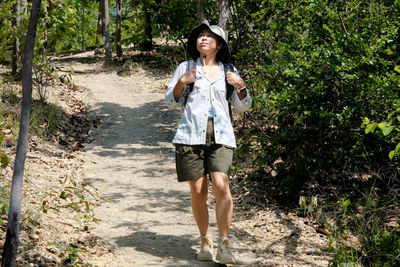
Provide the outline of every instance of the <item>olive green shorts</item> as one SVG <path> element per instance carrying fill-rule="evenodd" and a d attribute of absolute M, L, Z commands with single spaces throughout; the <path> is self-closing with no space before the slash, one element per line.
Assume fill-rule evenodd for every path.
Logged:
<path fill-rule="evenodd" d="M 209 119 L 207 127 L 206 144 L 204 145 L 194 145 L 174 144 L 176 149 L 175 155 L 176 157 L 176 168 L 178 181 L 181 182 L 197 179 L 211 172 L 221 172 L 226 174 L 229 176 L 230 173 L 233 155 L 233 148 L 223 145 L 215 143 L 213 123 L 213 119 Z"/>

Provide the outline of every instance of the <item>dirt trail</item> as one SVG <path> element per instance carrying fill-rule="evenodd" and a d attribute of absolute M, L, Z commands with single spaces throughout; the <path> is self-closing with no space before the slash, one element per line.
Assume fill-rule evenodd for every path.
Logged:
<path fill-rule="evenodd" d="M 121 77 L 116 74 L 115 68 L 107 68 L 103 64 L 89 59 L 93 57 L 93 51 L 69 57 L 59 63 L 65 68 L 72 67 L 76 71 L 72 78 L 73 83 L 88 90 L 89 94 L 88 101 L 93 114 L 99 117 L 101 121 L 100 127 L 89 133 L 95 140 L 90 144 L 85 146 L 89 159 L 85 169 L 86 181 L 98 189 L 100 194 L 112 202 L 105 202 L 95 209 L 95 215 L 100 221 L 92 232 L 111 245 L 112 256 L 108 255 L 94 259 L 91 263 L 98 266 L 167 265 L 191 266 L 198 265 L 215 266 L 215 262 L 200 263 L 195 259 L 198 243 L 197 227 L 191 213 L 189 189 L 187 183 L 177 183 L 175 178 L 174 151 L 171 141 L 174 133 L 178 110 L 170 110 L 164 103 L 163 87 L 170 78 L 170 74 L 163 75 L 149 69 L 137 68 L 130 77 Z M 256 260 L 254 254 L 243 247 L 238 239 L 234 238 L 234 246 L 236 253 L 242 264 L 253 265 Z M 213 237 L 217 237 L 214 211 L 211 211 L 211 224 L 213 231 Z"/>

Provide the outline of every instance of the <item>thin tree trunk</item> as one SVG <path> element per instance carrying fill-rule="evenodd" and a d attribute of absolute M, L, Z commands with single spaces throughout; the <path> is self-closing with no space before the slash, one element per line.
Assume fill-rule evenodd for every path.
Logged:
<path fill-rule="evenodd" d="M 25 160 L 28 144 L 28 136 L 32 99 L 32 75 L 33 55 L 36 35 L 37 25 L 41 4 L 41 0 L 32 0 L 32 6 L 30 14 L 29 23 L 25 42 L 22 75 L 22 90 L 23 90 L 21 115 L 19 136 L 17 146 L 12 183 L 10 203 L 8 218 L 7 231 L 2 260 L 2 267 L 14 267 L 16 264 L 17 248 L 18 250 L 21 210 L 22 192 Z"/>
<path fill-rule="evenodd" d="M 106 60 L 107 62 L 111 62 L 111 50 L 110 45 L 109 26 L 109 19 L 108 4 L 108 0 L 104 0 L 104 18 L 105 16 L 104 24 L 105 42 L 106 56 Z"/>
<path fill-rule="evenodd" d="M 205 18 L 204 9 L 204 0 L 198 0 L 197 2 L 198 8 L 197 12 L 197 16 L 199 23 L 200 24 L 204 23 L 208 25 L 209 25 L 209 23 L 206 17 Z"/>
<path fill-rule="evenodd" d="M 143 9 L 143 10 L 145 14 L 145 26 L 146 40 L 144 40 L 142 45 L 144 50 L 147 51 L 149 51 L 153 49 L 152 42 L 152 27 L 151 10 L 146 6 L 148 5 L 144 4 Z"/>
<path fill-rule="evenodd" d="M 83 2 L 82 4 L 82 17 L 81 34 L 81 51 L 84 51 L 85 47 L 84 28 L 85 30 L 85 7 Z"/>
<path fill-rule="evenodd" d="M 98 20 L 97 29 L 97 33 L 103 36 L 104 35 L 105 15 L 105 10 L 104 12 L 105 3 L 104 5 L 105 0 L 99 0 L 99 5 Z"/>
<path fill-rule="evenodd" d="M 12 63 L 12 76 L 18 80 L 18 65 L 20 64 L 21 60 L 20 45 L 19 34 L 15 34 L 15 40 L 13 44 Z M 15 28 L 15 29 L 19 29 L 21 12 L 21 4 L 20 0 L 17 0 L 14 5 L 14 15 L 12 23 Z"/>
<path fill-rule="evenodd" d="M 116 0 L 116 38 L 115 43 L 116 41 L 116 47 L 117 57 L 122 57 L 122 50 L 120 42 L 121 42 L 121 0 Z"/>
<path fill-rule="evenodd" d="M 227 36 L 228 34 L 228 24 L 230 16 L 229 4 L 229 0 L 219 0 L 219 15 L 218 26 L 220 26 L 225 32 Z"/>
<path fill-rule="evenodd" d="M 47 25 L 49 22 L 48 11 L 46 10 L 44 10 L 44 15 L 45 19 L 44 24 L 44 37 L 45 41 L 43 45 L 42 56 L 42 62 L 45 63 L 46 59 L 47 50 L 48 46 L 48 29 Z"/>

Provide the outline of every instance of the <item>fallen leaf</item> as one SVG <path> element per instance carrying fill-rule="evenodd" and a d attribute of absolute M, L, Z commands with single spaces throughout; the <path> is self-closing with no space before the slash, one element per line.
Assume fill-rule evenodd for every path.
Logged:
<path fill-rule="evenodd" d="M 317 227 L 315 228 L 314 228 L 316 232 L 324 235 L 330 235 L 329 231 L 326 231 L 328 230 L 321 228 Z"/>

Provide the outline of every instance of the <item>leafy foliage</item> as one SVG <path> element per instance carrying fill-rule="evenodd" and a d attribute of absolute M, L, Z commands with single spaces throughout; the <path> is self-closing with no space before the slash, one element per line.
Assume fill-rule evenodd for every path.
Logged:
<path fill-rule="evenodd" d="M 296 191 L 303 188 L 310 178 L 322 181 L 334 172 L 340 175 L 349 171 L 368 171 L 364 163 L 382 162 L 382 154 L 387 153 L 388 144 L 370 136 L 365 136 L 360 130 L 360 122 L 363 117 L 378 118 L 389 113 L 389 109 L 398 97 L 400 85 L 400 75 L 395 69 L 399 64 L 399 23 L 396 16 L 400 9 L 399 2 L 383 4 L 358 1 L 312 1 L 307 3 L 299 1 L 263 1 L 258 12 L 251 12 L 235 24 L 243 40 L 237 41 L 239 51 L 235 55 L 236 60 L 241 64 L 248 82 L 253 89 L 254 101 L 253 113 L 262 123 L 275 124 L 278 129 L 267 137 L 262 135 L 257 138 L 259 146 L 259 156 L 255 163 L 259 165 L 261 170 L 266 166 L 271 166 L 280 157 L 283 161 L 278 168 L 281 183 Z M 254 7 L 254 3 L 243 2 L 236 6 L 244 11 Z"/>
<path fill-rule="evenodd" d="M 398 159 L 395 155 L 398 141 L 397 101 L 400 94 L 400 42 L 399 21 L 400 1 L 369 2 L 363 1 L 271 1 L 233 1 L 233 22 L 230 30 L 235 63 L 242 72 L 253 97 L 253 107 L 249 115 L 253 126 L 243 131 L 244 135 L 239 140 L 241 149 L 254 151 L 257 156 L 253 163 L 256 170 L 250 177 L 264 181 L 275 181 L 278 186 L 277 195 L 282 199 L 292 198 L 292 202 L 300 196 L 300 211 L 304 216 L 317 210 L 304 196 L 318 196 L 318 201 L 325 203 L 336 203 L 322 210 L 335 220 L 332 229 L 332 267 L 362 263 L 367 266 L 389 266 L 398 265 L 398 220 L 393 227 L 388 227 L 388 220 L 398 218 L 398 178 L 399 174 Z M 365 131 L 359 127 L 364 117 L 364 123 Z M 364 133 L 379 129 L 374 135 Z M 363 207 L 364 213 L 358 212 L 357 207 Z M 357 239 L 355 243 L 348 242 L 352 237 Z M 387 158 L 388 153 L 392 156 L 392 162 Z M 397 210 L 397 214 L 392 214 L 392 209 Z"/>
<path fill-rule="evenodd" d="M 12 25 L 12 21 L 14 17 L 13 6 L 16 1 L 0 1 L 0 38 L 1 42 L 0 49 L 0 61 L 5 62 L 10 62 L 12 54 L 12 47 L 14 42 L 16 38 L 19 38 L 21 47 L 23 47 L 24 38 L 22 38 L 27 29 L 28 15 L 22 10 L 20 17 L 21 20 L 19 28 Z"/>
<path fill-rule="evenodd" d="M 380 130 L 384 137 L 390 137 L 389 142 L 390 143 L 395 145 L 395 148 L 389 152 L 389 157 L 391 160 L 395 157 L 399 158 L 400 154 L 400 141 L 399 143 L 400 137 L 400 101 L 395 102 L 395 110 L 389 113 L 386 120 L 379 123 L 372 121 L 371 122 L 368 118 L 364 118 L 362 126 L 365 128 L 365 134 L 371 133 L 375 133 L 375 130 L 378 129 Z"/>
<path fill-rule="evenodd" d="M 97 21 L 98 1 L 92 0 L 64 0 L 61 7 L 52 9 L 46 12 L 47 2 L 42 6 L 43 10 L 42 13 L 41 22 L 38 26 L 38 50 L 42 49 L 46 49 L 51 52 L 70 51 L 80 50 L 92 46 L 96 46 L 100 44 L 100 40 L 96 33 L 97 25 Z"/>

